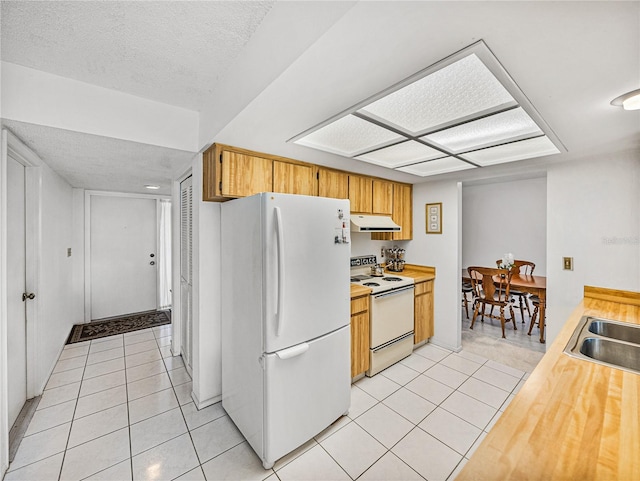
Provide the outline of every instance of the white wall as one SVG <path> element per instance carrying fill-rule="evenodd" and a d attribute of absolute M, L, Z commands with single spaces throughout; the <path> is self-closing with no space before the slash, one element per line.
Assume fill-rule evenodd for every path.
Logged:
<path fill-rule="evenodd" d="M 547 176 L 547 218 L 547 343 L 552 342 L 564 324 L 567 318 L 582 298 L 584 285 L 635 291 L 640 291 L 640 161 L 636 152 L 609 157 L 565 163 L 549 168 Z M 574 271 L 562 270 L 562 258 L 566 256 L 574 259 Z"/>
<path fill-rule="evenodd" d="M 535 274 L 546 276 L 546 219 L 547 215 L 546 176 L 522 180 L 500 181 L 478 185 L 463 185 L 462 192 L 462 266 L 495 266 L 495 261 L 508 252 L 513 253 L 516 259 L 528 260 L 536 263 Z"/>
<path fill-rule="evenodd" d="M 73 239 L 72 231 L 73 219 L 73 190 L 70 185 L 47 166 L 42 165 L 42 212 L 41 223 L 42 253 L 40 267 L 40 290 L 37 294 L 39 298 L 39 323 L 36 333 L 36 387 L 39 395 L 44 387 L 74 323 L 72 306 L 74 301 L 72 274 L 72 257 L 67 257 L 67 248 L 72 247 Z"/>
<path fill-rule="evenodd" d="M 406 257 L 408 263 L 432 266 L 436 267 L 436 274 L 434 298 L 434 335 L 429 342 L 456 351 L 461 349 L 461 304 L 460 281 L 461 259 L 460 223 L 461 211 L 461 187 L 455 180 L 413 185 L 413 240 L 408 243 Z M 425 203 L 442 202 L 442 234 L 426 234 L 426 220 Z"/>
<path fill-rule="evenodd" d="M 72 317 L 74 324 L 85 322 L 85 234 L 84 226 L 85 224 L 85 189 L 73 188 L 72 240 L 72 255 L 71 259 L 72 265 Z"/>

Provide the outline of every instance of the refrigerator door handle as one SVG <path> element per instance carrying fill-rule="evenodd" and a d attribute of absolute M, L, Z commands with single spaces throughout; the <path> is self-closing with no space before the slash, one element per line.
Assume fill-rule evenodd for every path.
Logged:
<path fill-rule="evenodd" d="M 281 209 L 278 207 L 274 208 L 275 213 L 278 253 L 278 263 L 277 290 L 276 329 L 276 336 L 280 336 L 284 322 L 283 310 L 284 306 L 284 258 L 284 236 Z"/>
<path fill-rule="evenodd" d="M 287 359 L 295 357 L 300 355 L 306 352 L 309 348 L 309 343 L 302 343 L 295 346 L 278 351 L 275 354 L 281 359 Z"/>

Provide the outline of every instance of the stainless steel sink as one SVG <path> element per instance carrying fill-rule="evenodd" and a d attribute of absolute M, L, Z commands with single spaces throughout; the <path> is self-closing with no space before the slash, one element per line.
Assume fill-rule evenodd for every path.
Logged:
<path fill-rule="evenodd" d="M 638 326 L 607 320 L 593 320 L 588 327 L 589 332 L 605 337 L 637 344 L 640 344 L 640 326 Z"/>
<path fill-rule="evenodd" d="M 567 355 L 577 358 L 640 374 L 640 326 L 611 320 L 584 316 L 579 323 L 564 351 Z"/>

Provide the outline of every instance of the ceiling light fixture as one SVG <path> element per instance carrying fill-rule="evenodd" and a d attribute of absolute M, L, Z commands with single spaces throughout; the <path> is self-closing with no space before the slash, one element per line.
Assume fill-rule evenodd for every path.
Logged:
<path fill-rule="evenodd" d="M 565 152 L 565 148 L 482 40 L 446 58 L 289 140 L 295 143 L 327 152 L 424 177 Z"/>
<path fill-rule="evenodd" d="M 616 106 L 622 106 L 626 110 L 636 110 L 640 109 L 640 89 L 632 91 L 618 97 L 611 101 L 611 105 Z"/>
<path fill-rule="evenodd" d="M 146 189 L 155 190 L 159 190 L 160 188 L 160 186 L 158 185 L 147 184 L 144 186 Z"/>

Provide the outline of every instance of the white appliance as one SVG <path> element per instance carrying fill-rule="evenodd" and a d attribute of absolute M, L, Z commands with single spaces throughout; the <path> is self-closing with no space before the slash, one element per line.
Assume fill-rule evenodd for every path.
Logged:
<path fill-rule="evenodd" d="M 350 281 L 371 288 L 370 321 L 370 366 L 366 373 L 370 377 L 412 354 L 414 341 L 414 278 L 392 274 L 387 274 L 381 277 L 369 275 L 371 268 L 352 268 Z M 364 256 L 360 258 L 352 258 L 351 265 L 376 265 L 375 256 Z"/>
<path fill-rule="evenodd" d="M 222 293 L 222 401 L 223 407 L 268 469 L 280 458 L 315 436 L 348 411 L 350 403 L 350 288 L 348 280 L 350 251 L 349 200 L 271 193 L 264 193 L 227 202 L 221 205 Z"/>

